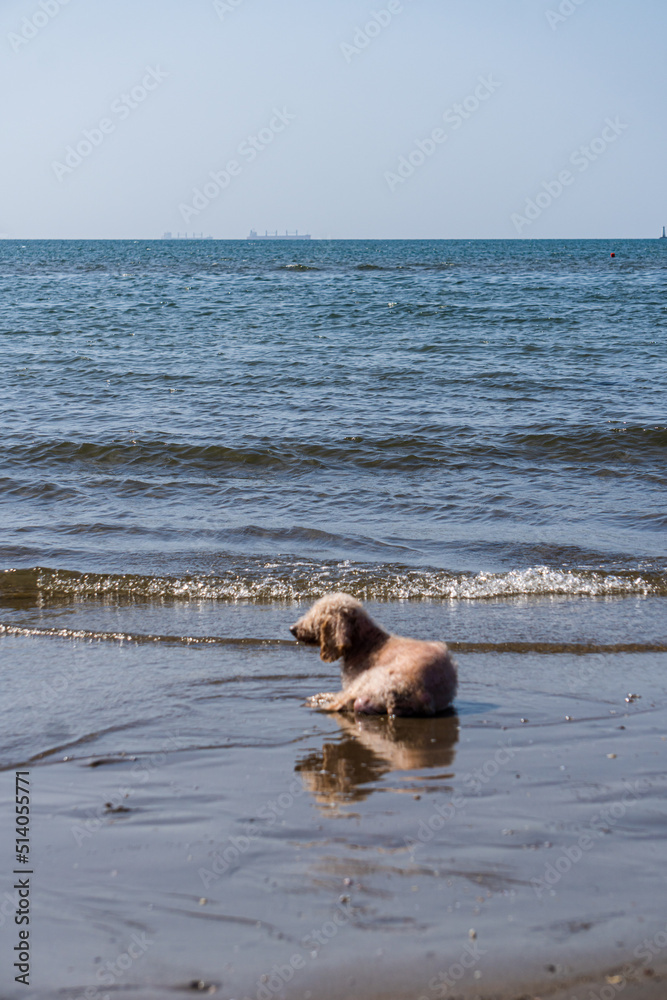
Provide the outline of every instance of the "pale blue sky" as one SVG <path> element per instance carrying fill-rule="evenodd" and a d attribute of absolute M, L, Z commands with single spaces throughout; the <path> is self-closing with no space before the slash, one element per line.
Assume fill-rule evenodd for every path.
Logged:
<path fill-rule="evenodd" d="M 654 237 L 667 222 L 665 121 L 667 5 L 661 0 L 375 0 L 5 0 L 0 8 L 1 84 L 5 149 L 1 164 L 0 233 L 13 238 L 152 238 L 166 231 L 199 232 L 219 238 L 245 238 L 250 228 L 310 231 L 314 237 L 369 238 Z"/>

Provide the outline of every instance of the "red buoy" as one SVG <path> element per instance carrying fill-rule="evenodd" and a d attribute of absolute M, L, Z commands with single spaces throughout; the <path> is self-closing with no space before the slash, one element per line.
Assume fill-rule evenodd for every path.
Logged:
<path fill-rule="evenodd" d="M 613 251 L 610 255 L 610 257 L 614 258 L 615 257 L 615 253 Z"/>

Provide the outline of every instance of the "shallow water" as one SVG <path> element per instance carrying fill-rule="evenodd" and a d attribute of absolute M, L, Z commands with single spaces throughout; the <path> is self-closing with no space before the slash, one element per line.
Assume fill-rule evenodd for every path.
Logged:
<path fill-rule="evenodd" d="M 30 769 L 32 802 L 34 996 L 82 998 L 86 988 L 139 997 L 190 994 L 189 983 L 202 982 L 224 998 L 265 998 L 269 979 L 271 996 L 293 998 L 382 996 L 434 1000 L 449 969 L 458 977 L 460 956 L 472 955 L 456 996 L 519 996 L 527 984 L 576 986 L 597 975 L 601 982 L 630 960 L 637 978 L 649 967 L 653 983 L 667 970 L 660 954 L 650 964 L 632 956 L 645 938 L 661 933 L 666 919 L 655 876 L 667 862 L 665 842 L 665 653 L 545 652 L 539 649 L 458 653 L 461 688 L 455 712 L 435 719 L 356 719 L 309 712 L 302 703 L 309 694 L 335 685 L 335 666 L 320 663 L 316 651 L 270 637 L 292 608 L 250 604 L 218 610 L 220 641 L 193 644 L 172 639 L 94 639 L 89 636 L 5 634 L 2 641 L 7 712 L 3 716 L 2 842 L 10 845 L 14 766 Z M 407 618 L 408 631 L 436 632 L 440 617 L 434 605 L 372 607 L 385 622 Z M 191 605 L 176 616 L 185 634 L 196 635 L 199 610 Z M 137 937 L 150 943 L 125 969 L 117 965 Z M 229 635 L 238 610 L 246 631 L 266 638 L 236 641 Z M 590 630 L 591 601 L 578 603 Z M 3 996 L 26 995 L 6 981 Z M 152 609 L 155 624 L 174 609 Z M 583 834 L 589 838 L 585 852 L 574 853 Z M 604 619 L 608 602 L 594 602 Z M 83 610 L 104 617 L 109 609 Z"/>
<path fill-rule="evenodd" d="M 656 241 L 320 242 L 295 246 L 225 242 L 1 243 L 0 320 L 4 447 L 0 456 L 2 541 L 0 567 L 0 781 L 2 844 L 12 843 L 13 768 L 30 768 L 33 800 L 35 997 L 82 996 L 87 986 L 144 998 L 182 992 L 202 980 L 224 997 L 398 996 L 436 1000 L 436 981 L 475 940 L 485 952 L 456 985 L 462 996 L 582 991 L 630 960 L 635 978 L 658 983 L 667 966 L 660 951 L 650 965 L 633 955 L 644 935 L 665 929 L 654 876 L 664 865 L 667 598 L 664 248 Z M 308 694 L 335 689 L 337 669 L 291 641 L 288 628 L 310 601 L 333 588 L 353 592 L 393 632 L 448 640 L 459 662 L 461 683 L 454 714 L 433 720 L 353 720 L 314 713 L 302 705 Z M 580 860 L 541 895 L 535 884 L 612 805 L 617 810 Z M 154 942 L 109 984 L 97 974 L 126 953 L 135 932 Z M 289 981 L 272 978 L 295 954 L 304 960 Z M 3 978 L 3 997 L 28 995 Z"/>

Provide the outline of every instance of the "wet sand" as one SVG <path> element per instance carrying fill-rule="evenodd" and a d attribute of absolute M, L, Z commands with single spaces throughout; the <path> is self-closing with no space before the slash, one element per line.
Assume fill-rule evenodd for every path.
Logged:
<path fill-rule="evenodd" d="M 302 705 L 309 693 L 334 687 L 335 669 L 319 661 L 315 652 L 280 639 L 294 612 L 280 607 L 217 610 L 219 641 L 199 644 L 156 638 L 162 634 L 213 635 L 208 610 L 161 608 L 127 608 L 121 626 L 154 635 L 150 642 L 90 639 L 110 611 L 94 604 L 48 612 L 50 626 L 91 631 L 88 639 L 5 633 L 1 638 L 2 673 L 13 711 L 3 716 L 0 838 L 6 889 L 11 892 L 14 768 L 31 769 L 33 875 L 30 989 L 12 982 L 10 956 L 15 928 L 7 917 L 1 929 L 2 999 L 116 996 L 150 998 L 204 994 L 233 998 L 435 1000 L 439 997 L 661 1000 L 667 995 L 667 909 L 664 904 L 667 720 L 667 655 L 660 648 L 661 605 L 642 604 L 641 629 L 612 632 L 613 604 L 585 602 L 562 609 L 573 633 L 560 652 L 533 650 L 516 627 L 496 628 L 501 610 L 485 612 L 496 626 L 478 630 L 481 651 L 458 651 L 461 685 L 454 713 L 433 720 L 356 719 L 313 712 Z M 434 634 L 443 610 L 418 605 L 372 609 L 390 627 L 410 618 L 411 633 Z M 546 609 L 541 641 L 554 644 L 560 605 Z M 46 628 L 43 612 L 21 610 L 22 627 Z M 605 652 L 622 638 L 658 651 Z M 234 627 L 245 614 L 244 640 L 234 641 Z"/>

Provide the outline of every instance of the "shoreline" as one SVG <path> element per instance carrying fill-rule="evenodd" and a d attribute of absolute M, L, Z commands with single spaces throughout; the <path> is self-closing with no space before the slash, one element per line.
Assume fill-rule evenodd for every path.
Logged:
<path fill-rule="evenodd" d="M 31 758 L 33 956 L 31 988 L 3 983 L 3 998 L 83 998 L 86 990 L 138 998 L 193 995 L 193 983 L 209 983 L 224 1000 L 256 999 L 263 984 L 277 1000 L 432 1000 L 445 999 L 663 1000 L 667 972 L 667 928 L 656 878 L 667 862 L 664 833 L 666 704 L 665 653 L 459 653 L 460 693 L 454 713 L 430 719 L 353 718 L 309 711 L 302 702 L 336 673 L 307 648 L 278 644 L 178 646 L 4 635 L 0 640 L 17 738 L 6 728 L 0 781 L 0 844 L 12 844 L 11 799 L 17 762 Z M 39 694 L 58 675 L 68 682 L 43 705 Z M 649 964 L 636 954 L 645 938 L 659 945 Z M 630 961 L 635 975 L 627 985 L 616 979 Z M 258 625 L 266 611 L 246 608 L 247 621 Z M 6 960 L 11 942 L 5 933 L 0 944 Z M 114 982 L 100 982 L 104 967 Z"/>

